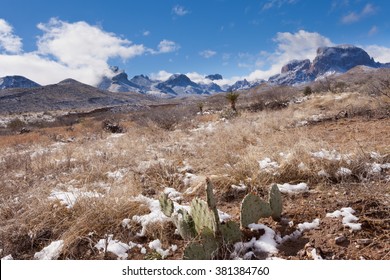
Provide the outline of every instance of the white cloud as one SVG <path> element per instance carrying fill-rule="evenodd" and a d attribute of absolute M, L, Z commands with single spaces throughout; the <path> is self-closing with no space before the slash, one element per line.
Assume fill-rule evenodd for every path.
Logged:
<path fill-rule="evenodd" d="M 166 53 L 173 52 L 179 49 L 181 47 L 178 44 L 172 41 L 164 39 L 164 40 L 161 41 L 158 46 L 158 53 Z"/>
<path fill-rule="evenodd" d="M 262 10 L 267 10 L 273 8 L 279 8 L 286 4 L 294 4 L 299 0 L 268 0 L 263 6 Z"/>
<path fill-rule="evenodd" d="M 183 7 L 184 6 L 177 5 L 172 8 L 172 13 L 178 16 L 183 16 L 189 13 L 190 12 Z"/>
<path fill-rule="evenodd" d="M 149 36 L 151 32 L 147 30 L 142 33 L 144 37 L 145 36 Z"/>
<path fill-rule="evenodd" d="M 13 34 L 13 27 L 7 22 L 3 19 L 0 18 L 0 50 L 3 49 L 7 52 L 12 53 L 20 53 L 22 50 L 22 39 L 19 37 Z"/>
<path fill-rule="evenodd" d="M 99 27 L 91 25 L 83 21 L 71 23 L 52 18 L 48 23 L 41 23 L 36 26 L 44 33 L 38 38 L 37 45 L 37 50 L 32 52 L 26 53 L 21 53 L 21 39 L 12 34 L 12 27 L 3 20 L 0 20 L 0 34 L 7 34 L 6 40 L 0 41 L 0 47 L 3 47 L 5 51 L 0 56 L 2 63 L 0 70 L 0 76 L 11 75 L 23 75 L 41 84 L 57 83 L 61 80 L 68 78 L 73 78 L 87 84 L 95 85 L 103 75 L 109 74 L 109 69 L 108 60 L 112 58 L 130 59 L 146 53 L 164 53 L 172 51 L 178 48 L 177 44 L 171 41 L 165 40 L 161 41 L 158 46 L 158 50 L 154 51 L 145 47 L 141 44 L 135 44 L 128 40 L 120 37 L 113 33 L 107 32 Z M 12 45 L 10 39 L 15 39 Z"/>
<path fill-rule="evenodd" d="M 377 26 L 373 25 L 375 26 L 372 26 L 368 33 L 369 36 L 371 36 L 377 33 L 378 31 L 378 30 Z"/>
<path fill-rule="evenodd" d="M 268 69 L 264 70 L 257 69 L 247 76 L 247 80 L 252 81 L 258 79 L 267 79 L 271 76 L 280 73 L 281 68 L 290 61 L 294 59 L 308 59 L 312 60 L 315 58 L 318 47 L 327 46 L 332 46 L 333 44 L 330 39 L 327 38 L 316 32 L 308 32 L 304 30 L 301 30 L 295 33 L 283 32 L 279 32 L 273 40 L 278 44 L 276 49 L 273 53 L 259 52 L 262 59 L 258 58 L 257 64 L 262 65 L 261 61 L 265 59 L 268 63 Z"/>
<path fill-rule="evenodd" d="M 386 63 L 390 62 L 390 48 L 376 45 L 371 45 L 364 47 L 364 48 L 370 56 L 374 58 L 375 61 L 383 63 Z"/>
<path fill-rule="evenodd" d="M 169 77 L 173 75 L 173 73 L 168 72 L 164 70 L 160 70 L 159 72 L 155 73 L 151 73 L 150 76 L 153 80 L 165 81 L 169 79 Z"/>
<path fill-rule="evenodd" d="M 37 25 L 45 34 L 38 39 L 38 52 L 43 55 L 47 55 L 52 56 L 60 62 L 70 67 L 93 66 L 104 66 L 109 58 L 118 57 L 125 59 L 129 59 L 143 54 L 146 50 L 143 45 L 135 45 L 130 41 L 117 37 L 115 34 L 106 32 L 98 27 L 89 25 L 88 23 L 82 21 L 74 23 L 70 23 L 56 19 L 52 19 L 46 24 L 41 23 Z"/>
<path fill-rule="evenodd" d="M 371 4 L 369 3 L 364 6 L 364 8 L 359 12 L 351 12 L 343 17 L 342 16 L 341 22 L 345 24 L 349 24 L 357 22 L 364 18 L 372 15 L 375 14 L 376 10 L 376 8 Z"/>
<path fill-rule="evenodd" d="M 200 52 L 199 51 L 199 55 L 205 58 L 210 58 L 216 55 L 217 53 L 216 51 L 210 50 L 205 50 Z"/>

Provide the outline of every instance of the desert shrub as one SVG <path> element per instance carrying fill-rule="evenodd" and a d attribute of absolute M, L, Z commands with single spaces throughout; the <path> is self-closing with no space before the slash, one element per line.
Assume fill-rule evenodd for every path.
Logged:
<path fill-rule="evenodd" d="M 303 94 L 306 96 L 311 95 L 313 92 L 311 87 L 310 86 L 306 86 L 304 89 Z"/>
<path fill-rule="evenodd" d="M 236 106 L 237 101 L 240 94 L 236 92 L 230 91 L 230 92 L 226 94 L 226 98 L 229 102 L 231 106 L 231 108 L 233 111 L 237 111 Z"/>
<path fill-rule="evenodd" d="M 22 129 L 22 128 L 26 126 L 26 123 L 18 118 L 16 118 L 12 120 L 8 123 L 7 128 L 11 129 L 13 131 L 18 131 Z"/>
<path fill-rule="evenodd" d="M 193 106 L 189 106 L 181 105 L 183 106 L 169 105 L 163 106 L 157 106 L 153 107 L 149 110 L 133 116 L 133 121 L 134 121 L 141 125 L 146 126 L 151 123 L 155 124 L 160 128 L 166 130 L 171 131 L 175 130 L 178 126 L 184 126 L 189 125 L 192 119 L 196 116 L 197 110 Z"/>

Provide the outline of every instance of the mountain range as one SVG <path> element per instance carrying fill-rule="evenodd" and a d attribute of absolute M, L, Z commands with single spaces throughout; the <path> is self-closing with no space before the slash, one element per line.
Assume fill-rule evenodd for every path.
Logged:
<path fill-rule="evenodd" d="M 89 102 L 84 102 L 86 106 L 95 100 L 99 99 L 103 105 L 112 102 L 115 104 L 126 102 L 125 93 L 137 93 L 143 95 L 163 97 L 171 97 L 193 95 L 207 95 L 222 92 L 244 90 L 257 86 L 263 83 L 267 83 L 271 85 L 297 85 L 314 81 L 332 74 L 341 74 L 357 66 L 364 66 L 374 68 L 390 68 L 390 63 L 382 63 L 374 61 L 363 49 L 352 45 L 339 45 L 330 47 L 322 47 L 318 48 L 316 58 L 312 61 L 307 59 L 303 60 L 293 60 L 283 66 L 280 73 L 269 78 L 268 81 L 262 80 L 254 81 L 242 80 L 238 81 L 231 85 L 219 86 L 215 81 L 224 79 L 221 74 L 212 74 L 204 77 L 208 83 L 197 83 L 193 81 L 187 76 L 183 74 L 175 74 L 171 76 L 165 81 L 154 80 L 145 75 L 137 75 L 130 79 L 124 71 L 115 66 L 110 68 L 112 75 L 103 77 L 96 88 L 79 83 L 77 87 L 85 89 L 90 93 L 94 90 L 98 97 L 90 96 Z M 38 91 L 47 94 L 50 90 L 54 90 L 57 85 L 63 93 L 66 84 L 77 83 L 73 80 L 66 80 L 61 82 L 56 85 L 41 86 L 33 81 L 21 76 L 7 76 L 0 79 L 0 102 L 9 99 L 10 93 L 9 89 L 19 88 L 18 94 L 21 99 L 23 94 L 31 94 Z M 67 101 L 63 100 L 61 105 L 57 106 L 62 109 Z M 75 92 L 73 88 L 70 92 L 72 96 Z M 57 93 L 53 91 L 55 97 Z M 77 94 L 73 97 L 77 98 Z M 51 96 L 47 96 L 48 100 Z"/>

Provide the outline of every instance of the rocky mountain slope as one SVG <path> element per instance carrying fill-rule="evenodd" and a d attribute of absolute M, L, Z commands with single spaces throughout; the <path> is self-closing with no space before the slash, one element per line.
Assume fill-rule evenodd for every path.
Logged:
<path fill-rule="evenodd" d="M 360 48 L 350 45 L 339 45 L 332 47 L 324 47 L 318 48 L 316 56 L 312 63 L 309 59 L 303 60 L 294 60 L 283 66 L 280 73 L 269 78 L 268 82 L 272 84 L 281 85 L 292 85 L 310 82 L 322 77 L 332 74 L 344 73 L 357 66 L 365 66 L 373 68 L 390 68 L 390 63 L 383 63 L 377 62 L 367 54 L 367 52 Z"/>
<path fill-rule="evenodd" d="M 15 88 L 5 89 L 0 91 L 0 113 L 40 112 L 44 111 L 63 110 L 96 108 L 128 104 L 140 104 L 150 99 L 150 97 L 135 93 L 119 93 L 104 91 L 88 85 L 79 82 L 72 79 L 67 79 L 59 83 L 45 86 L 32 88 Z"/>
<path fill-rule="evenodd" d="M 135 92 L 145 94 L 149 94 L 167 97 L 171 96 L 172 97 L 181 95 L 200 94 L 210 94 L 224 91 L 218 86 L 218 85 L 212 82 L 207 84 L 200 83 L 196 83 L 191 80 L 184 74 L 174 74 L 165 81 L 153 80 L 145 75 L 138 75 L 129 80 L 127 74 L 122 70 L 120 70 L 116 67 L 111 67 L 113 75 L 111 78 L 107 77 L 103 77 L 102 81 L 97 86 L 99 89 L 106 90 L 113 92 Z M 216 74 L 214 75 L 210 75 L 206 77 L 210 80 L 217 80 L 222 79 L 222 75 Z"/>
<path fill-rule="evenodd" d="M 0 90 L 4 89 L 13 88 L 31 88 L 40 87 L 40 85 L 22 76 L 6 76 L 0 78 Z"/>

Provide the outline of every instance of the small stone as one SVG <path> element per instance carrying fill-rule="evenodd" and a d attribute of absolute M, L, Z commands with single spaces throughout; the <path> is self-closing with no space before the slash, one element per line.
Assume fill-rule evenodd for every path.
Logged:
<path fill-rule="evenodd" d="M 373 240 L 371 239 L 357 239 L 356 242 L 361 245 L 367 245 L 371 243 L 372 243 Z"/>
<path fill-rule="evenodd" d="M 348 239 L 343 235 L 343 236 L 336 237 L 335 239 L 335 243 L 339 245 L 343 243 Z"/>

